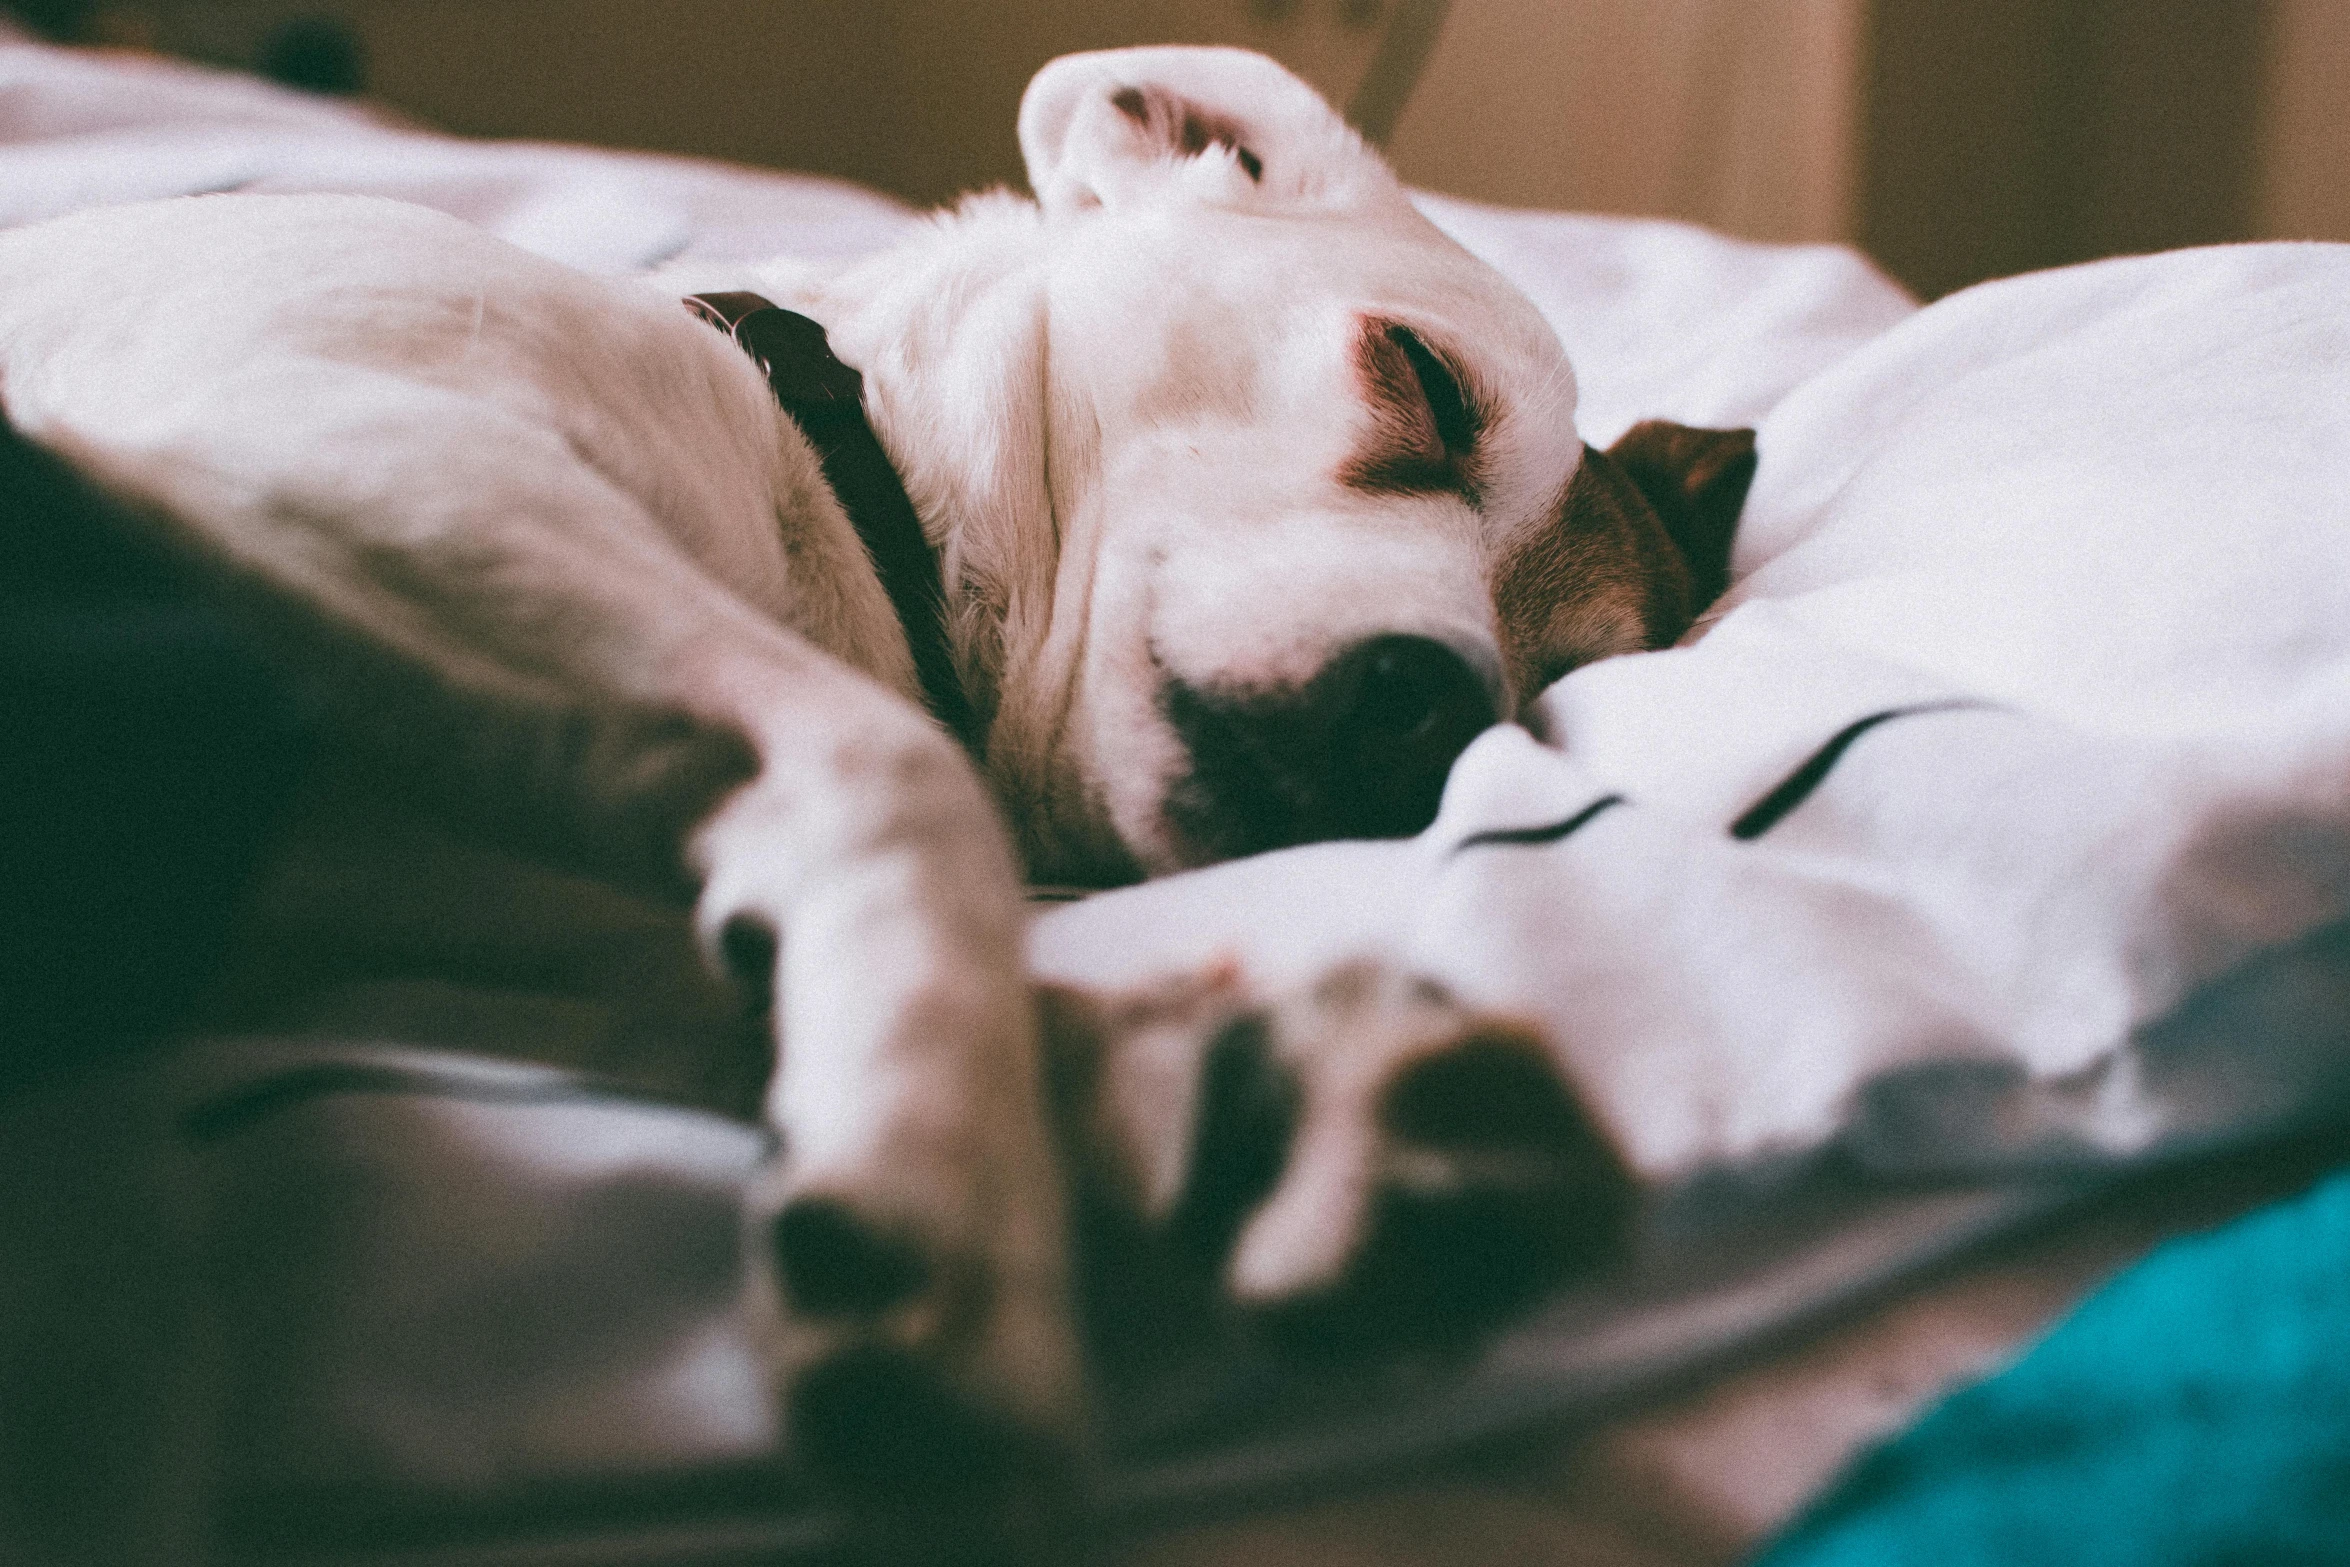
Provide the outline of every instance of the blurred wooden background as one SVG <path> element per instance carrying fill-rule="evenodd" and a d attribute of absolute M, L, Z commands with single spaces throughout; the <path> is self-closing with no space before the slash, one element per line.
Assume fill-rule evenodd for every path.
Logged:
<path fill-rule="evenodd" d="M 1455 0 L 1388 150 L 1407 180 L 1493 202 L 1678 216 L 1763 240 L 1853 240 L 1927 296 L 2000 274 L 2123 251 L 2250 237 L 2350 237 L 2350 0 Z M 1029 72 L 1056 52 L 1144 41 L 1231 41 L 1275 53 L 1342 103 L 1354 92 L 1401 0 L 143 0 L 46 0 L 85 13 L 100 34 L 240 64 L 260 59 L 288 20 L 322 17 L 345 26 L 363 49 L 370 92 L 450 129 L 654 147 L 834 173 L 926 202 L 1018 175 L 1012 113 Z"/>

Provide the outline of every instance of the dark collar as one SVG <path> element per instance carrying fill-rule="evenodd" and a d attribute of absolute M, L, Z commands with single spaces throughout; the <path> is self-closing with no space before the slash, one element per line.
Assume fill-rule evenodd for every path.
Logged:
<path fill-rule="evenodd" d="M 941 568 L 901 480 L 864 415 L 861 375 L 832 354 L 822 325 L 748 291 L 690 295 L 683 303 L 703 320 L 727 334 L 761 369 L 782 408 L 817 449 L 825 477 L 866 547 L 907 638 L 927 704 L 934 717 L 968 744 L 974 742 L 969 701 L 954 670 L 945 629 Z"/>

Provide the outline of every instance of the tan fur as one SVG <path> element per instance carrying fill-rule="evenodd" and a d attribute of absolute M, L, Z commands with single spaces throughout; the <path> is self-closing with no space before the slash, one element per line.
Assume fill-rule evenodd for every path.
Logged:
<path fill-rule="evenodd" d="M 1687 568 L 1642 492 L 1607 454 L 1588 446 L 1549 523 L 1502 560 L 1493 591 L 1507 658 L 1523 689 L 1533 693 L 1575 667 L 1616 654 L 1669 644 L 1687 628 L 1690 616 Z"/>

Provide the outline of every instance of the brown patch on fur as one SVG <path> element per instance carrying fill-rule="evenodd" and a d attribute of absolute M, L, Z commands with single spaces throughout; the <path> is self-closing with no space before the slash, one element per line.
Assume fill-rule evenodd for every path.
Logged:
<path fill-rule="evenodd" d="M 1155 140 L 1186 156 L 1199 156 L 1212 145 L 1228 148 L 1252 182 L 1262 182 L 1263 160 L 1242 142 L 1238 125 L 1202 111 L 1198 106 L 1160 90 L 1128 85 L 1111 93 L 1110 104 Z"/>
<path fill-rule="evenodd" d="M 1689 569 L 1640 488 L 1608 455 L 1588 445 L 1552 519 L 1503 559 L 1496 576 L 1495 601 L 1507 661 L 1517 689 L 1529 697 L 1571 669 L 1614 654 L 1667 645 L 1686 629 L 1691 619 Z"/>
<path fill-rule="evenodd" d="M 1355 362 L 1373 418 L 1369 435 L 1340 469 L 1339 480 L 1351 488 L 1379 495 L 1457 494 L 1474 506 L 1481 495 L 1476 446 L 1490 416 L 1462 370 L 1399 323 L 1365 318 L 1358 337 Z"/>
<path fill-rule="evenodd" d="M 1608 452 L 1646 498 L 1683 556 L 1689 575 L 1691 617 L 1702 614 L 1726 588 L 1736 524 L 1758 463 L 1752 429 L 1723 430 L 1689 427 L 1658 419 L 1635 424 Z"/>
<path fill-rule="evenodd" d="M 1506 654 L 1519 690 L 1530 696 L 1573 668 L 1618 653 L 1665 646 L 1678 639 L 1725 588 L 1735 526 L 1756 466 L 1753 430 L 1705 430 L 1659 420 L 1638 424 L 1605 453 L 1588 446 L 1553 519 L 1501 562 L 1495 594 Z"/>

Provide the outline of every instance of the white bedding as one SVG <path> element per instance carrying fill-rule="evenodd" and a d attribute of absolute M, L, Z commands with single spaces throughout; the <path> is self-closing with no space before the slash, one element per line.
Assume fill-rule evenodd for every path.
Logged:
<path fill-rule="evenodd" d="M 1848 251 L 1747 245 L 1671 223 L 1500 211 L 1429 196 L 1430 214 L 1536 298 L 1576 359 L 1584 435 L 1602 443 L 1639 416 L 1761 425 L 1764 458 L 1742 539 L 1734 604 L 1696 645 L 1582 670 L 1544 698 L 1541 738 L 1499 730 L 1474 746 L 1422 840 L 1302 849 L 1101 897 L 1042 917 L 1034 951 L 1047 972 L 1110 978 L 1233 951 L 1268 980 L 1368 947 L 1439 972 L 1474 996 L 1551 1020 L 1582 1091 L 1668 1197 L 1640 1270 L 1570 1298 L 1451 1389 L 1382 1390 L 1335 1418 L 1223 1426 L 1120 1471 L 1114 1498 L 1137 1513 L 1596 1407 L 2063 1198 L 2047 1185 L 1801 1197 L 1801 1183 L 1735 1187 L 1730 1229 L 1671 1198 L 1697 1169 L 1835 1141 L 1874 1169 L 1979 1171 L 2148 1157 L 2311 1115 L 2335 1093 L 2350 976 L 2332 931 L 2350 897 L 2350 436 L 2349 259 L 2321 248 L 2250 250 L 2117 265 L 1981 290 L 1921 313 Z M 228 1508 L 298 1557 L 362 1522 L 624 1481 L 640 1493 L 756 1457 L 770 1435 L 733 1322 L 729 1202 L 753 1139 L 716 1121 L 600 1101 L 531 1075 L 267 1041 L 218 1048 L 90 1100 L 11 1107 L 0 1181 L 77 1169 L 154 1231 L 136 1293 L 93 1303 L 0 1291 L 16 1375 L 82 1385 L 92 1320 L 156 1335 L 153 1394 L 224 1456 Z M 218 189 L 373 191 L 442 206 L 548 255 L 614 273 L 685 257 L 856 254 L 920 220 L 890 201 L 826 181 L 581 148 L 460 142 L 207 71 L 36 47 L 0 27 L 0 226 L 97 203 Z M 1726 831 L 1849 724 L 1922 705 L 1855 738 L 1808 798 L 1749 840 Z M 74 1259 L 86 1209 L 0 1204 L 0 1241 Z M 715 1535 L 685 1488 L 701 1538 L 780 1549 L 805 1536 L 755 1485 Z M 1260 1418 L 1275 1402 L 1244 1381 L 1227 1402 Z M 194 1371 L 173 1347 L 216 1346 Z M 564 1027 L 603 1026 L 568 1000 Z"/>

